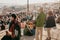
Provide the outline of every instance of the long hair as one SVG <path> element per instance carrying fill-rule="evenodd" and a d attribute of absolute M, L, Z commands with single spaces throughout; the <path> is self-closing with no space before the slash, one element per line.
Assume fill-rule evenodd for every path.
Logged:
<path fill-rule="evenodd" d="M 53 12 L 51 11 L 49 11 L 48 14 L 49 16 L 53 16 Z"/>

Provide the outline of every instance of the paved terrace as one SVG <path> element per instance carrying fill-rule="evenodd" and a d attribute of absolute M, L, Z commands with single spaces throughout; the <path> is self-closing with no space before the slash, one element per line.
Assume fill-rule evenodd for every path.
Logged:
<path fill-rule="evenodd" d="M 57 26 L 57 28 L 56 29 L 52 28 L 51 32 L 52 40 L 60 40 L 60 24 L 56 24 Z M 23 36 L 22 35 L 21 40 L 35 40 L 35 36 Z M 46 29 L 43 29 L 43 38 L 41 39 L 45 40 L 47 38 L 47 34 Z M 1 31 L 0 32 L 0 40 L 1 40 L 1 39 L 6 33 L 4 32 L 8 29 Z"/>

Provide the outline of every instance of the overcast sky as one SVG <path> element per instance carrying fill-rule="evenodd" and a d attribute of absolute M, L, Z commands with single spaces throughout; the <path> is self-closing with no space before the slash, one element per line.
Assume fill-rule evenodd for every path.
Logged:
<path fill-rule="evenodd" d="M 22 5 L 27 4 L 27 0 L 0 0 L 0 3 L 4 3 L 3 4 L 5 3 L 9 5 Z M 30 4 L 35 3 L 39 3 L 50 2 L 55 2 L 60 0 L 29 0 L 30 2 Z"/>

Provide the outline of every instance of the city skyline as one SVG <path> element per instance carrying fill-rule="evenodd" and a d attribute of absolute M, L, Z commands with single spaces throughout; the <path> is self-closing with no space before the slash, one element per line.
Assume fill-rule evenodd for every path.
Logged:
<path fill-rule="evenodd" d="M 0 3 L 4 5 L 6 3 L 8 5 L 23 5 L 27 4 L 27 0 L 0 0 Z M 44 3 L 55 2 L 56 2 L 60 0 L 35 0 L 37 1 L 33 0 L 29 0 L 29 4 L 40 3 Z"/>

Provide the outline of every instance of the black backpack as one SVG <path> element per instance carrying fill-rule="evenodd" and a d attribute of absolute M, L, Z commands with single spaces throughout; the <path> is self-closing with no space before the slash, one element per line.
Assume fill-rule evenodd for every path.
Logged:
<path fill-rule="evenodd" d="M 17 36 L 21 35 L 21 29 L 20 24 L 16 23 L 15 22 L 14 33 L 16 33 L 17 35 L 17 31 L 18 31 L 18 35 L 15 36 Z"/>

